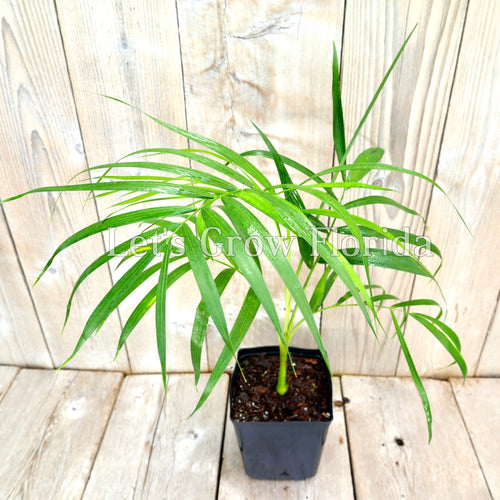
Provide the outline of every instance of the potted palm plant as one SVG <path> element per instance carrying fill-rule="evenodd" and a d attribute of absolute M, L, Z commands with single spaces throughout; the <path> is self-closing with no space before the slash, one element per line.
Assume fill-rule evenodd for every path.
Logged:
<path fill-rule="evenodd" d="M 394 171 L 420 178 L 441 189 L 432 179 L 414 171 L 381 162 L 384 150 L 371 147 L 349 163 L 349 152 L 375 101 L 407 43 L 408 37 L 390 66 L 350 142 L 345 139 L 337 54 L 334 45 L 332 90 L 334 146 L 338 163 L 317 173 L 278 152 L 266 135 L 254 124 L 266 148 L 239 153 L 215 141 L 147 115 L 157 123 L 201 146 L 197 149 L 150 148 L 131 153 L 118 162 L 91 167 L 83 173 L 91 173 L 95 181 L 34 189 L 3 202 L 37 192 L 88 191 L 93 197 L 115 192 L 125 195 L 116 212 L 68 237 L 56 250 L 40 275 L 48 269 L 54 257 L 71 245 L 112 228 L 131 225 L 138 227 L 136 236 L 116 245 L 89 264 L 76 282 L 67 305 L 67 321 L 73 297 L 85 278 L 112 260 L 133 262 L 91 313 L 68 363 L 92 334 L 96 332 L 123 300 L 153 275 L 156 284 L 137 305 L 125 323 L 117 347 L 117 354 L 148 310 L 155 307 L 157 347 L 164 382 L 166 377 L 166 291 L 189 272 L 194 276 L 202 298 L 196 311 L 191 338 L 192 362 L 196 384 L 199 380 L 201 353 L 210 317 L 225 344 L 194 411 L 200 408 L 232 359 L 238 362 L 231 381 L 231 412 L 248 475 L 263 478 L 304 478 L 314 475 L 331 417 L 331 366 L 314 316 L 326 309 L 355 304 L 376 336 L 385 329 L 378 312 L 387 310 L 424 407 L 430 440 L 432 419 L 428 398 L 405 341 L 403 329 L 409 319 L 419 322 L 446 348 L 465 376 L 467 370 L 456 333 L 442 321 L 442 309 L 436 301 L 424 298 L 401 300 L 371 282 L 370 270 L 376 266 L 427 277 L 435 282 L 435 274 L 426 268 L 414 253 L 424 240 L 417 235 L 394 228 L 383 228 L 373 221 L 355 214 L 353 208 L 383 203 L 417 216 L 417 212 L 380 193 L 388 190 L 370 182 L 368 173 L 379 170 Z M 261 306 L 277 331 L 277 346 L 237 351 Z M 224 290 L 237 274 L 243 277 L 249 287 L 234 324 L 229 329 L 221 300 Z M 285 316 L 281 322 L 260 263 L 264 258 L 275 268 L 286 291 Z M 317 350 L 297 350 L 290 346 L 295 331 L 305 322 L 317 345 Z M 274 163 L 281 182 L 273 184 L 251 160 L 257 157 Z M 333 235 L 347 235 L 356 242 L 356 249 L 339 248 L 331 242 Z M 191 161 L 192 168 L 153 160 L 162 153 Z M 332 305 L 324 306 L 335 282 L 345 287 L 345 293 Z M 371 247 L 365 243 L 366 236 L 393 244 L 393 250 Z M 421 306 L 436 306 L 437 313 L 433 316 L 415 309 Z M 347 191 L 371 193 L 344 202 Z M 298 247 L 298 262 L 292 260 L 290 247 Z M 441 257 L 436 245 L 428 243 L 429 250 Z M 312 402 L 301 391 L 311 389 Z M 140 236 L 140 247 L 133 246 Z M 307 207 L 305 199 L 315 201 Z M 143 203 L 154 201 L 154 207 Z"/>

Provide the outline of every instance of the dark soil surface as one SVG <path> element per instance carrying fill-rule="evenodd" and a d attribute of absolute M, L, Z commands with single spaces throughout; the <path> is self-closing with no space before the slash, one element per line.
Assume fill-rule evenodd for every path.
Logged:
<path fill-rule="evenodd" d="M 297 377 L 293 373 L 292 369 L 288 365 L 288 380 L 289 388 L 287 393 L 281 397 L 276 391 L 276 387 L 279 368 L 279 354 L 257 354 L 242 359 L 240 364 L 246 379 L 246 383 L 238 369 L 233 389 L 231 411 L 232 418 L 237 421 L 327 421 L 331 419 L 329 394 L 328 389 L 328 374 L 321 360 L 299 356 L 292 356 Z"/>

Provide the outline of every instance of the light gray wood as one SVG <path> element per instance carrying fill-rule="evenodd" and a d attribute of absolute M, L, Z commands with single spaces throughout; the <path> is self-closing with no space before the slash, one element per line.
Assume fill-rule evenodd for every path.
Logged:
<path fill-rule="evenodd" d="M 315 171 L 330 166 L 333 148 L 331 138 L 331 77 L 332 37 L 341 45 L 344 2 L 337 0 L 329 2 L 315 1 L 254 1 L 250 10 L 245 1 L 218 2 L 182 0 L 178 2 L 181 45 L 183 61 L 187 122 L 190 130 L 206 135 L 239 151 L 266 147 L 249 121 L 251 119 L 267 134 L 280 153 L 291 156 Z M 242 345 L 277 344 L 277 335 L 263 311 L 259 311 L 254 325 Z M 224 307 L 230 322 L 237 316 L 248 286 L 244 280 L 236 280 L 223 295 Z M 283 317 L 285 296 L 281 281 L 264 257 L 263 265 L 278 312 Z M 208 353 L 210 368 L 214 366 L 223 345 L 216 331 L 211 327 L 208 336 Z M 273 162 L 256 160 L 256 164 L 272 182 L 280 183 Z M 293 340 L 294 345 L 313 346 L 314 342 L 305 327 L 299 329 Z"/>
<path fill-rule="evenodd" d="M 75 2 L 57 1 L 57 8 L 87 156 L 90 166 L 118 160 L 127 154 L 146 147 L 185 147 L 187 141 L 171 133 L 137 111 L 96 94 L 105 94 L 122 99 L 168 122 L 185 128 L 185 116 L 182 83 L 182 75 L 175 3 L 158 0 L 141 3 L 131 0 L 121 1 L 107 0 L 91 3 L 82 0 Z M 169 371 L 187 371 L 191 369 L 189 349 L 189 324 L 192 320 L 197 298 L 191 293 L 192 287 L 190 280 L 184 280 L 174 293 L 169 294 L 167 353 L 167 367 Z M 134 372 L 160 372 L 156 344 L 154 314 L 148 314 L 129 338 L 131 367 Z M 119 307 L 124 323 L 135 306 L 152 287 L 153 283 L 149 281 Z M 110 213 L 109 206 L 117 199 L 108 197 L 97 201 L 101 217 Z M 116 231 L 116 243 L 134 234 L 129 230 Z M 114 280 L 118 279 L 127 266 L 116 272 L 112 266 Z M 105 242 L 109 248 L 111 235 L 107 232 Z"/>
<path fill-rule="evenodd" d="M 83 498 L 88 499 L 133 499 L 136 490 L 138 478 L 142 476 L 148 465 L 153 439 L 159 416 L 164 400 L 164 391 L 161 376 L 157 375 L 134 375 L 125 378 L 101 443 Z"/>
<path fill-rule="evenodd" d="M 498 90 L 500 86 L 500 75 L 497 69 L 500 62 L 500 2 L 492 0 L 481 2 L 470 2 L 457 71 L 438 168 L 437 182 L 441 184 L 463 215 L 474 237 L 470 236 L 446 199 L 437 192 L 433 192 L 428 222 L 430 238 L 444 243 L 439 246 L 446 257 L 438 277 L 448 304 L 450 326 L 456 330 L 462 341 L 462 352 L 473 374 L 478 366 L 479 357 L 497 302 L 500 285 L 500 256 L 498 250 L 498 229 L 500 225 L 500 172 L 498 159 L 500 154 L 500 96 Z M 408 332 L 408 341 L 414 352 L 415 362 L 424 374 L 436 373 L 440 377 L 460 375 L 457 366 L 446 366 L 452 361 L 442 346 L 420 328 L 412 327 Z M 485 375 L 500 375 L 500 356 L 497 347 L 499 334 L 497 322 L 494 329 L 490 330 L 484 365 L 476 372 Z M 416 284 L 413 296 L 418 297 L 428 293 L 428 282 L 419 280 Z M 400 367 L 398 373 L 402 374 L 407 371 Z"/>
<path fill-rule="evenodd" d="M 411 378 L 375 378 L 342 376 L 343 394 L 351 401 L 345 408 L 356 496 L 360 500 L 367 499 L 371 500 L 393 498 L 486 499 L 490 496 L 466 429 L 448 382 L 429 379 L 424 381 L 431 405 L 433 416 L 433 440 L 428 444 L 426 421 L 419 397 Z M 398 446 L 398 438 L 402 444 Z"/>
<path fill-rule="evenodd" d="M 0 232 L 3 236 L 0 240 L 0 357 L 0 363 L 25 366 L 53 368 L 53 364 L 40 327 L 29 291 L 24 280 L 21 268 L 11 239 L 9 235 L 7 224 L 2 212 L 0 215 Z"/>
<path fill-rule="evenodd" d="M 2 461 L 0 465 L 0 497 L 5 499 L 24 498 L 51 498 L 80 499 L 118 391 L 122 375 L 118 373 L 63 371 L 22 370 L 15 379 L 10 389 L 0 405 L 0 441 L 2 445 Z"/>
<path fill-rule="evenodd" d="M 500 379 L 468 378 L 464 386 L 462 379 L 454 379 L 450 380 L 460 411 L 462 415 L 490 491 L 493 498 L 500 498 L 500 476 L 498 468 L 500 461 L 500 439 L 498 431 L 500 427 Z"/>
<path fill-rule="evenodd" d="M 250 8 L 242 1 L 183 0 L 142 4 L 106 0 L 97 2 L 3 1 L 0 47 L 0 153 L 1 199 L 39 185 L 63 184 L 86 166 L 85 150 L 92 165 L 121 158 L 126 152 L 146 146 L 183 146 L 187 144 L 126 107 L 93 94 L 99 92 L 115 95 L 171 122 L 212 137 L 241 150 L 264 146 L 246 117 L 254 119 L 282 152 L 296 158 L 314 170 L 329 166 L 332 157 L 330 85 L 331 42 L 334 38 L 340 52 L 344 17 L 344 1 L 257 1 Z M 342 77 L 346 130 L 349 136 L 406 33 L 419 21 L 416 31 L 351 155 L 374 144 L 386 146 L 386 160 L 434 176 L 466 9 L 467 19 L 436 177 L 464 215 L 476 238 L 470 239 L 447 200 L 421 183 L 395 174 L 376 176 L 381 184 L 403 190 L 396 199 L 425 212 L 430 202 L 429 235 L 442 248 L 446 262 L 439 276 L 450 310 L 448 318 L 460 334 L 472 374 L 499 375 L 499 320 L 493 316 L 500 283 L 494 233 L 499 224 L 498 161 L 498 85 L 499 5 L 493 0 L 420 1 L 352 0 L 346 3 Z M 99 238 L 79 245 L 56 260 L 39 285 L 29 289 L 55 247 L 71 233 L 98 218 L 93 202 L 83 205 L 84 195 L 68 194 L 58 203 L 53 223 L 49 223 L 56 197 L 38 194 L 5 206 L 5 213 L 21 263 L 7 237 L 0 244 L 0 363 L 50 367 L 52 363 L 45 342 L 56 366 L 63 362 L 72 351 L 86 319 L 111 283 L 106 269 L 81 288 L 65 336 L 59 336 L 69 292 L 83 266 L 104 250 Z M 357 314 L 331 311 L 323 316 L 322 329 L 333 366 L 338 373 L 408 374 L 396 341 L 387 341 L 381 332 L 384 354 Z M 186 279 L 170 296 L 167 359 L 169 371 L 190 371 L 189 339 L 197 296 L 193 280 Z M 114 314 L 97 336 L 93 336 L 69 366 L 129 371 L 125 349 L 115 364 L 112 360 L 121 323 Z M 413 323 L 406 333 L 418 367 L 425 374 L 442 377 L 458 374 L 455 366 L 441 370 L 450 361 L 440 344 Z M 154 318 L 150 314 L 130 339 L 133 372 L 159 372 L 154 333 Z M 276 343 L 276 334 L 261 310 L 246 344 Z M 225 293 L 224 304 L 231 324 L 247 288 L 240 279 Z M 202 368 L 213 367 L 223 343 L 210 325 L 209 348 L 204 354 Z M 384 271 L 383 283 L 406 298 L 412 283 Z M 265 273 L 281 313 L 284 291 L 268 265 Z M 407 224 L 406 217 L 395 218 L 392 208 L 372 214 L 380 224 Z M 428 281 L 416 284 L 413 297 L 434 295 Z M 256 162 L 271 179 L 278 180 L 272 162 Z M 313 344 L 304 327 L 293 341 L 304 346 Z M 124 321 L 137 299 L 137 294 L 121 308 Z M 0 216 L 0 233 L 8 231 Z M 107 213 L 102 199 L 98 214 Z M 72 86 L 76 97 L 78 118 L 73 101 Z"/>
<path fill-rule="evenodd" d="M 346 500 L 354 498 L 352 485 L 343 406 L 334 406 L 334 419 L 329 429 L 317 474 L 312 478 L 302 481 L 277 481 L 257 480 L 250 478 L 245 474 L 240 452 L 229 416 L 227 418 L 222 467 L 219 488 L 219 500 L 231 500 L 255 498 L 292 499 L 339 499 Z M 340 391 L 340 379 L 334 378 L 333 400 L 341 403 L 342 399 Z"/>
<path fill-rule="evenodd" d="M 85 158 L 53 2 L 49 0 L 36 1 L 2 2 L 2 36 L 0 40 L 0 117 L 0 149 L 1 153 L 0 174 L 0 195 L 2 199 L 42 185 L 66 184 L 74 174 L 85 168 Z M 96 298 L 103 294 L 110 277 L 105 269 L 75 297 L 74 309 L 62 338 L 60 334 L 63 323 L 66 302 L 83 263 L 100 253 L 103 247 L 101 239 L 93 239 L 66 251 L 63 259 L 55 260 L 47 274 L 31 292 L 52 357 L 56 365 L 63 363 L 72 352 L 87 316 L 97 304 Z M 85 194 L 76 194 L 63 197 L 56 206 L 57 195 L 49 194 L 32 195 L 24 200 L 3 205 L 28 284 L 32 285 L 55 248 L 72 233 L 96 220 L 96 212 L 92 202 L 84 206 Z M 92 337 L 83 348 L 79 356 L 67 366 L 128 370 L 128 362 L 124 352 L 113 365 L 113 339 L 117 333 L 117 319 L 114 315 L 98 336 Z M 9 336 L 15 335 L 17 339 L 9 339 L 11 357 L 19 357 L 20 349 L 15 343 L 33 343 L 32 348 L 38 352 L 38 359 L 33 353 L 20 363 L 49 365 L 39 338 L 39 328 L 25 292 L 20 291 L 19 298 L 8 302 L 15 308 L 10 314 L 8 305 L 6 315 L 19 313 L 15 302 L 22 300 L 26 309 L 26 316 L 22 331 L 10 330 Z M 17 280 L 22 288 L 23 276 L 14 266 L 12 252 L 7 252 L 3 266 L 10 267 L 4 281 Z"/>
<path fill-rule="evenodd" d="M 356 0 L 346 3 L 344 46 L 342 53 L 342 83 L 346 137 L 350 140 L 370 101 L 396 54 L 413 27 L 419 23 L 414 33 L 363 128 L 348 159 L 352 162 L 364 148 L 377 146 L 385 149 L 384 162 L 420 172 L 433 178 L 439 152 L 466 9 L 467 1 L 426 0 L 417 2 L 376 0 L 368 2 Z M 322 331 L 326 340 L 332 366 L 336 373 L 395 375 L 400 349 L 397 339 L 391 339 L 394 328 L 390 328 L 390 315 L 381 314 L 384 326 L 389 327 L 389 338 L 379 329 L 380 345 L 358 310 L 351 308 L 337 308 L 324 313 L 322 323 Z M 389 196 L 425 215 L 431 192 L 430 185 L 411 176 L 398 173 L 380 171 L 369 175 L 376 184 L 397 190 Z M 395 208 L 380 206 L 368 209 L 359 209 L 358 214 L 373 220 L 383 227 L 401 228 L 408 227 L 411 232 L 422 234 L 423 224 L 417 219 Z M 404 300 L 410 298 L 413 278 L 408 274 L 387 269 L 374 269 L 371 275 L 371 282 L 382 286 L 389 292 Z M 360 197 L 375 193 L 357 190 L 351 197 Z M 343 286 L 332 297 L 331 304 L 346 291 Z"/>
<path fill-rule="evenodd" d="M 6 393 L 19 370 L 19 368 L 11 366 L 0 366 L 0 402 L 4 398 Z"/>
<path fill-rule="evenodd" d="M 168 396 L 164 401 L 160 375 L 131 375 L 123 380 L 120 373 L 34 370 L 18 370 L 14 367 L 0 366 L 0 436 L 3 453 L 0 468 L 0 497 L 5 499 L 24 498 L 168 498 L 215 498 L 225 416 L 228 377 L 224 378 L 207 403 L 192 419 L 186 420 L 199 396 L 192 384 L 192 375 L 169 375 Z M 499 379 L 468 379 L 464 388 L 460 379 L 451 380 L 454 395 L 448 382 L 424 379 L 434 414 L 434 435 L 431 445 L 427 444 L 425 417 L 416 391 L 410 379 L 354 377 L 342 377 L 343 396 L 347 398 L 344 408 L 336 406 L 317 477 L 301 482 L 273 482 L 252 480 L 245 475 L 232 425 L 227 420 L 218 499 L 255 498 L 353 498 L 349 456 L 350 449 L 357 499 L 400 498 L 486 499 L 498 497 L 498 401 Z M 340 401 L 340 382 L 335 378 L 334 401 Z M 403 439 L 404 446 L 398 446 L 394 438 Z M 209 376 L 202 375 L 201 387 Z"/>
<path fill-rule="evenodd" d="M 224 375 L 204 405 L 195 415 L 188 419 L 198 400 L 201 393 L 195 390 L 192 375 L 174 375 L 169 376 L 166 402 L 162 410 L 156 431 L 153 438 L 153 446 L 148 466 L 142 469 L 143 475 L 138 478 L 135 498 L 144 499 L 173 498 L 215 498 L 217 482 L 228 386 L 228 376 Z M 200 387 L 204 387 L 209 377 L 205 374 L 200 377 Z"/>

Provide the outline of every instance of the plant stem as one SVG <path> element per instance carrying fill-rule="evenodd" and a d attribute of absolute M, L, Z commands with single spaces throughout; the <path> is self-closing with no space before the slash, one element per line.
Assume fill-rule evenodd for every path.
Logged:
<path fill-rule="evenodd" d="M 279 369 L 278 382 L 276 388 L 277 393 L 280 395 L 284 395 L 288 391 L 287 376 L 287 346 L 280 340 L 279 344 L 280 360 L 280 365 Z"/>

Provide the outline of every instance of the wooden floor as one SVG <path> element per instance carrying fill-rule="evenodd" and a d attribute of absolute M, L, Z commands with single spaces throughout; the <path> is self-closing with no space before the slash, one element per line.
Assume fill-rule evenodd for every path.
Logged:
<path fill-rule="evenodd" d="M 124 376 L 120 373 L 64 370 L 59 372 L 0 366 L 0 499 L 66 500 L 71 499 L 227 499 L 424 499 L 500 499 L 500 379 L 470 379 L 463 387 L 460 381 L 425 380 L 434 415 L 434 435 L 431 445 L 427 444 L 425 421 L 416 391 L 409 379 L 344 376 L 336 381 L 334 422 L 330 428 L 317 477 L 301 482 L 276 482 L 251 480 L 244 474 L 233 430 L 226 422 L 227 378 L 221 382 L 202 410 L 187 421 L 197 397 L 189 374 L 169 375 L 168 398 L 164 399 L 161 378 L 157 375 Z"/>

